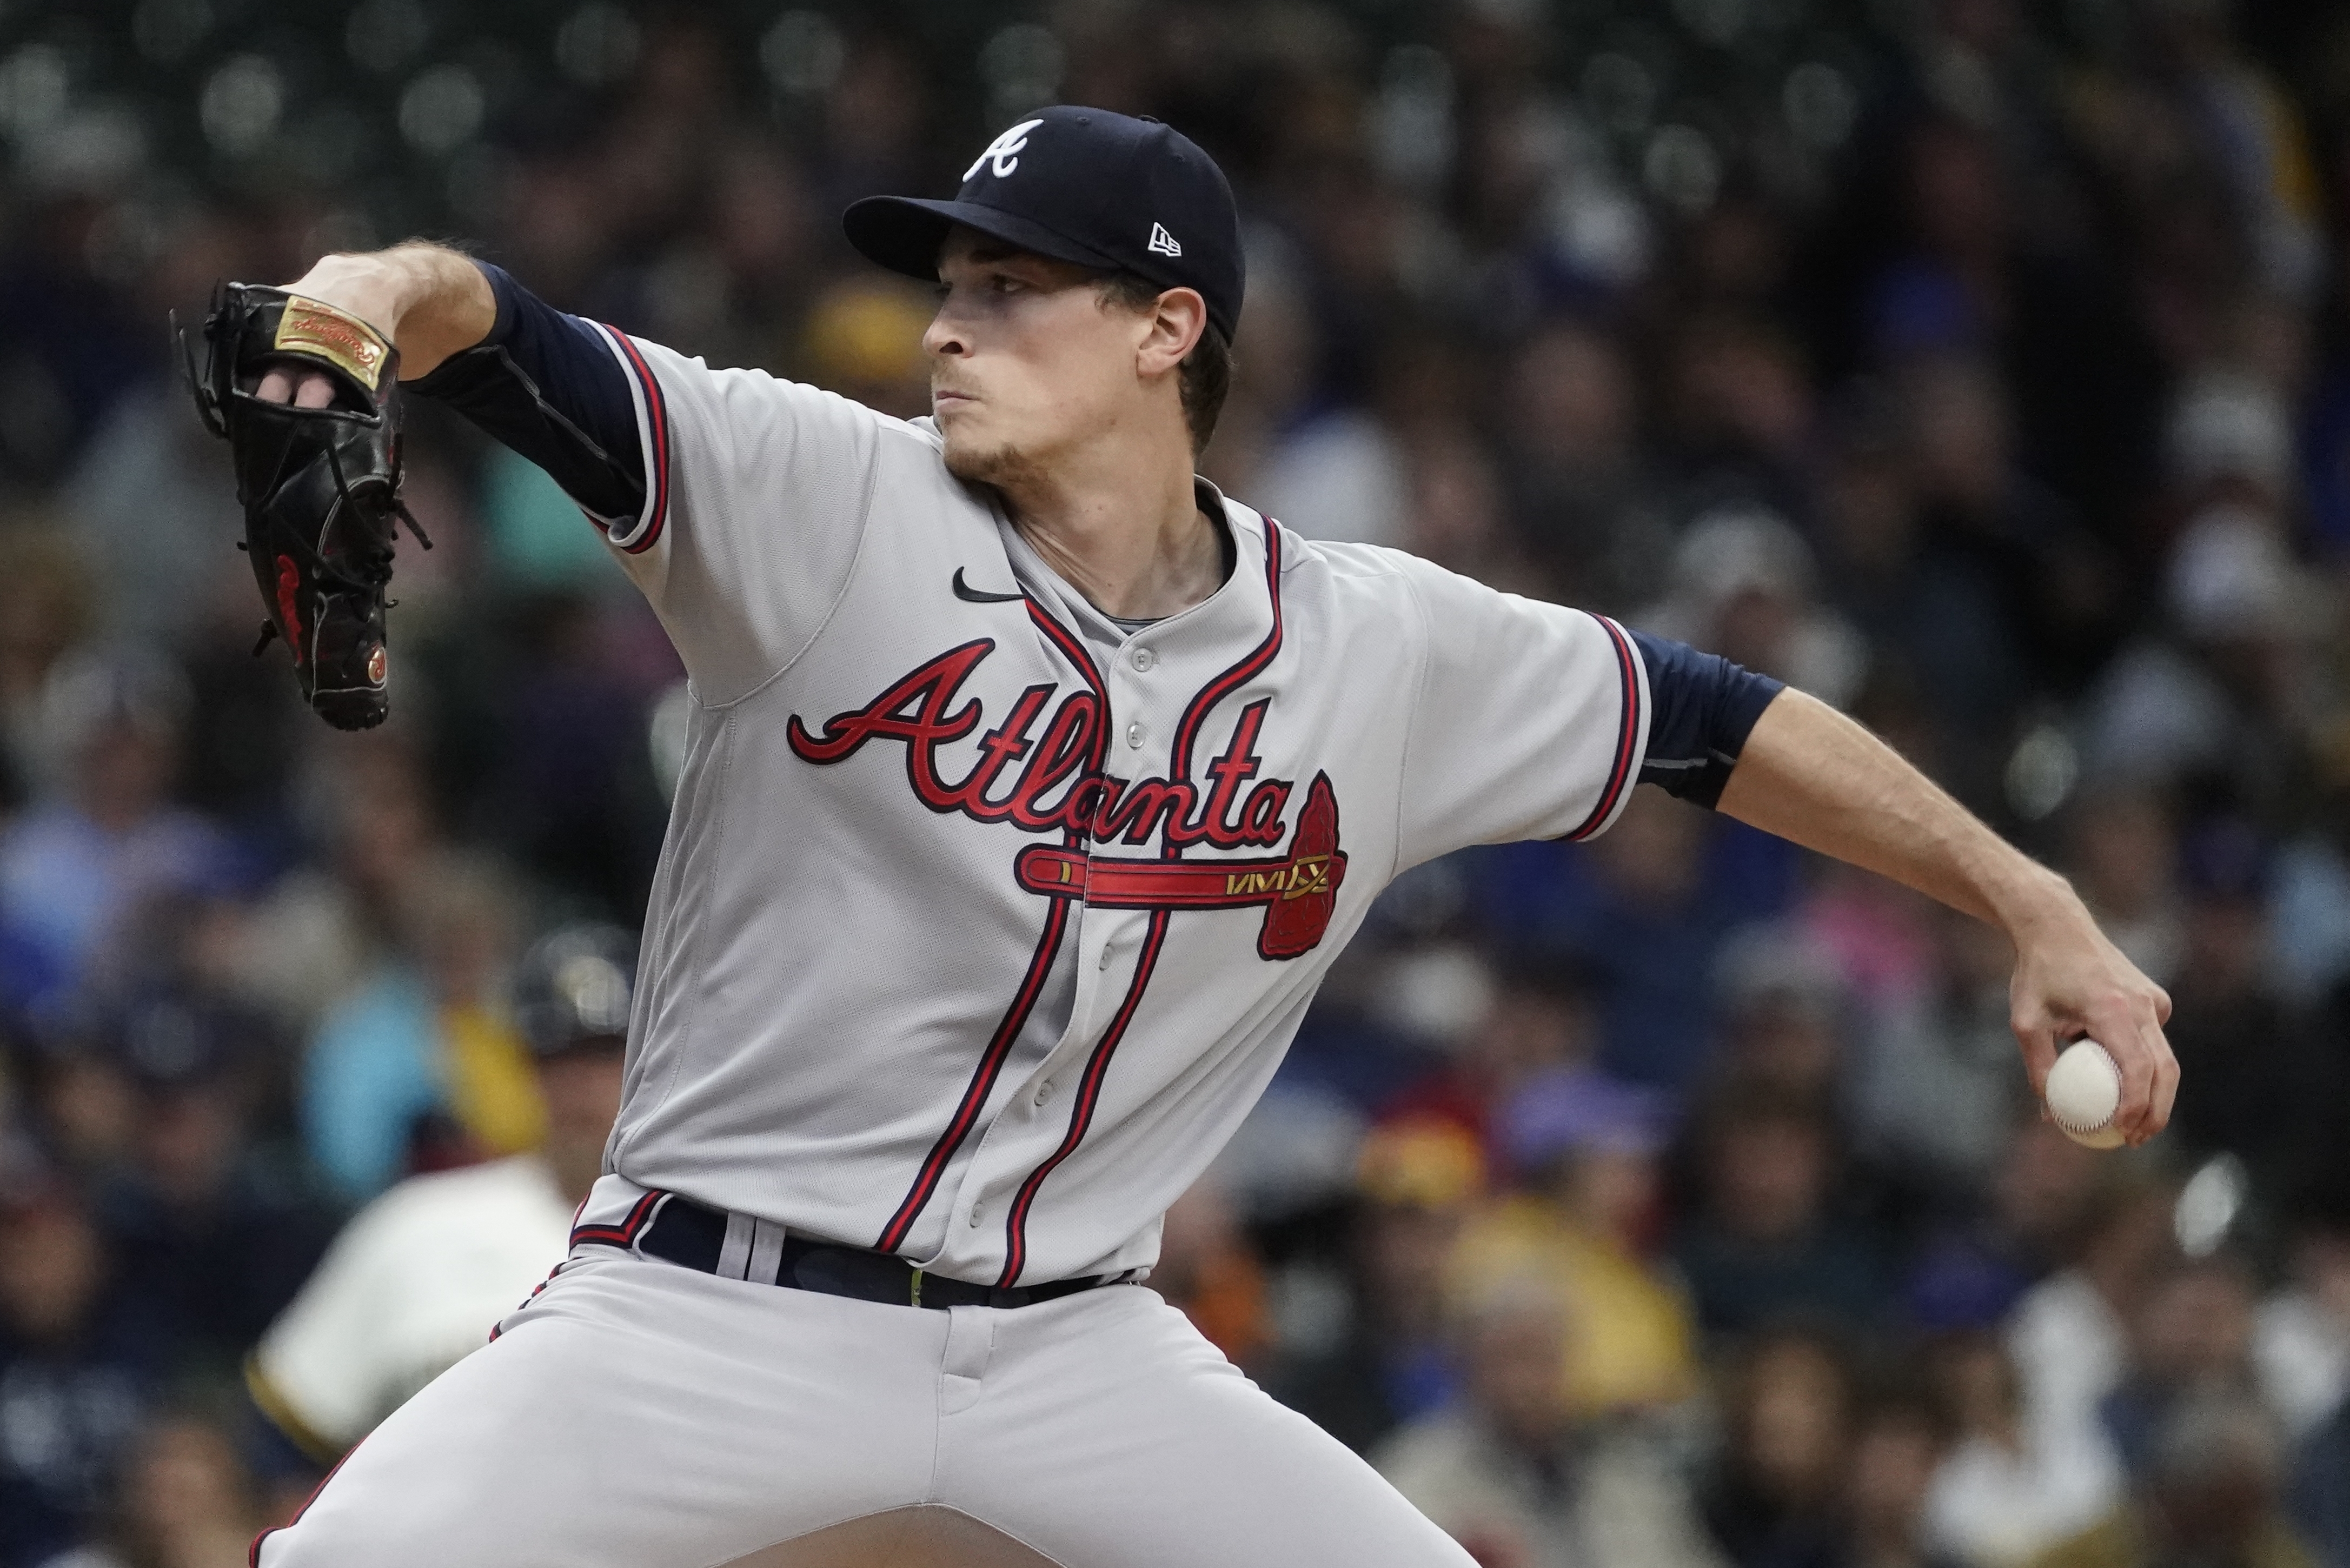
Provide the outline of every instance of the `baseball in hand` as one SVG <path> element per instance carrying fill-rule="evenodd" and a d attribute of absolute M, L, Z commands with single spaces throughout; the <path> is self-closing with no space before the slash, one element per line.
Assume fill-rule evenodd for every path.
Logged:
<path fill-rule="evenodd" d="M 2112 1123 L 2120 1105 L 2121 1079 L 2118 1068 L 2102 1045 L 2085 1038 L 2064 1049 L 2045 1078 L 2044 1099 L 2054 1123 L 2075 1142 L 2091 1148 L 2108 1149 L 2121 1146 L 2126 1139 Z"/>

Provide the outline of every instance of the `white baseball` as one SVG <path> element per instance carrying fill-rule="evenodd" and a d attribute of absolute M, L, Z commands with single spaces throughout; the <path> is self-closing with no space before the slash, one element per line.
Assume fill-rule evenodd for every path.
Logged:
<path fill-rule="evenodd" d="M 2055 1125 L 2075 1142 L 2091 1148 L 2108 1149 L 2123 1145 L 2124 1136 L 2112 1124 L 2120 1104 L 2122 1084 L 2118 1068 L 2105 1048 L 2093 1040 L 2083 1039 L 2064 1049 L 2052 1067 L 2045 1081 L 2044 1097 Z"/>

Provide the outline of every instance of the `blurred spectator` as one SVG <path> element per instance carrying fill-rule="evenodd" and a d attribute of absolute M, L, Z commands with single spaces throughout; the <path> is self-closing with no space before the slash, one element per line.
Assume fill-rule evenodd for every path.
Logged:
<path fill-rule="evenodd" d="M 23 1096 L 51 1157 L 88 1188 L 114 1176 L 130 1158 L 134 1138 L 136 1098 L 126 1064 L 78 1024 L 60 1025 L 54 1022 L 35 1034 L 33 1049 L 24 1058 Z"/>
<path fill-rule="evenodd" d="M 2081 1510 L 2074 1518 L 2049 1523 L 2084 1529 L 2119 1494 L 2124 1483 L 2122 1461 L 2101 1414 L 2104 1402 L 2128 1373 L 2127 1331 L 2176 1257 L 2172 1229 L 2175 1191 L 2170 1186 L 2124 1175 L 2097 1193 L 2073 1263 L 2033 1286 L 2018 1303 L 2008 1322 L 2007 1345 L 2020 1377 L 2025 1444 L 2043 1464 L 2070 1478 L 2063 1494 Z"/>
<path fill-rule="evenodd" d="M 1435 1119 L 1399 1119 L 1376 1127 L 1363 1145 L 1358 1173 L 1359 1200 L 1348 1254 L 1355 1271 L 1336 1332 L 1269 1373 L 1269 1389 L 1358 1452 L 1368 1450 L 1399 1424 L 1445 1406 L 1455 1397 L 1459 1375 L 1444 1338 L 1445 1269 L 1467 1211 L 1485 1183 L 1485 1161 L 1474 1139 L 1453 1123 Z"/>
<path fill-rule="evenodd" d="M 1763 1333 L 1746 1342 L 1727 1369 L 1722 1383 L 1721 1447 L 1703 1497 L 1703 1518 L 1721 1551 L 1739 1568 L 1763 1568 L 1825 1561 L 1838 1541 L 1841 1495 L 1853 1457 L 1855 1393 L 1848 1368 L 1831 1341 L 1805 1329 L 1781 1328 Z"/>
<path fill-rule="evenodd" d="M 152 1304 L 123 1283 L 89 1215 L 70 1189 L 36 1169 L 16 1169 L 0 1204 L 0 1565 L 30 1568 L 77 1543 L 95 1520 L 121 1451 L 162 1387 L 170 1353 L 169 1331 Z"/>
<path fill-rule="evenodd" d="M 897 280 L 875 278 L 837 285 L 819 296 L 811 308 L 806 336 L 808 379 L 882 412 L 902 419 L 924 417 L 930 413 L 929 366 L 920 348 L 931 316 L 928 304 L 916 288 Z"/>
<path fill-rule="evenodd" d="M 1855 1139 L 1860 1150 L 1946 1213 L 1991 1183 L 2009 1142 L 2018 1106 L 2033 1099 L 2010 1023 L 2008 988 L 2014 955 L 2005 936 L 1991 925 L 1939 907 L 1927 916 L 1936 989 L 1879 1011 L 1862 1032 L 1851 1096 Z"/>
<path fill-rule="evenodd" d="M 146 377 L 132 379 L 85 447 L 60 491 L 82 542 L 86 566 L 107 591 L 93 601 L 100 632 L 110 639 L 169 645 L 205 627 L 218 603 L 251 592 L 252 575 L 243 557 L 225 548 L 244 529 L 225 450 L 190 417 L 185 390 L 161 363 Z M 239 620 L 255 626 L 249 604 L 241 602 Z"/>
<path fill-rule="evenodd" d="M 1269 1345 L 1271 1333 L 1263 1269 L 1242 1231 L 1231 1202 L 1212 1179 L 1202 1179 L 1170 1207 L 1164 1218 L 1159 1257 L 1150 1274 L 1151 1287 L 1181 1311 L 1210 1343 L 1243 1370 L 1257 1367 Z"/>
<path fill-rule="evenodd" d="M 250 1542 L 263 1522 L 250 1480 L 229 1437 L 219 1426 L 197 1415 L 167 1416 L 146 1428 L 129 1447 L 95 1543 L 49 1559 L 43 1568 L 233 1568 L 248 1562 Z"/>
<path fill-rule="evenodd" d="M 1577 1416 L 1672 1405 L 1692 1397 L 1699 1386 L 1694 1325 L 1680 1289 L 1652 1262 L 1663 1194 L 1659 1162 L 1667 1130 L 1657 1096 L 1586 1069 L 1553 1070 L 1527 1083 L 1502 1107 L 1501 1121 L 1506 1158 L 1528 1189 L 1503 1197 L 1474 1214 L 1459 1238 L 1451 1265 L 1454 1293 L 1471 1301 L 1512 1279 L 1538 1279 L 1565 1304 L 1565 1402 Z"/>
<path fill-rule="evenodd" d="M 1996 739 L 1992 725 L 2036 688 L 2071 691 L 2105 655 L 2118 629 L 2114 582 L 2105 556 L 2062 500 L 2022 470 L 2015 451 L 2015 414 L 1996 369 L 1968 351 L 1927 354 L 1905 364 L 1898 379 L 1908 443 L 1912 451 L 1924 535 L 1947 570 L 1981 585 L 2001 623 L 2000 647 L 2022 659 L 2005 670 L 2022 685 L 2006 691 L 1982 688 L 1970 695 L 1967 731 L 1981 740 Z"/>
<path fill-rule="evenodd" d="M 2145 789 L 2113 788 L 2083 794 L 2069 805 L 2069 871 L 2077 890 L 2110 940 L 2148 977 L 2168 987 L 2177 979 L 2187 953 L 2186 916 L 2178 885 L 2178 831 L 2171 814 L 2157 793 Z"/>
<path fill-rule="evenodd" d="M 0 585 L 0 805 L 19 809 L 36 795 L 56 793 L 56 768 L 47 750 L 52 735 L 46 713 L 50 678 L 60 661 L 89 634 L 91 612 L 82 563 L 66 529 L 56 524 L 26 522 L 0 529 L 0 550 L 12 565 Z"/>
<path fill-rule="evenodd" d="M 1940 966 L 1946 951 L 1935 929 L 1939 908 L 1929 899 L 1878 878 L 1831 863 L 1819 867 L 1798 919 L 1805 933 L 1833 958 L 1856 1004 L 1866 1014 L 1893 1013 L 1931 994 L 1944 983 Z"/>
<path fill-rule="evenodd" d="M 2060 196 L 2045 213 L 2017 198 L 2018 176 L 2062 186 L 2062 158 L 2044 155 L 2029 171 L 1999 156 L 1978 71 L 1938 67 L 1929 92 L 1937 100 L 1900 124 L 1895 169 L 1903 253 L 1866 285 L 1861 299 L 1871 356 L 1882 364 L 1943 360 L 1997 369 L 1978 384 L 1997 410 L 1995 425 L 1970 421 L 1956 431 L 1976 453 L 1998 461 L 1967 465 L 1984 483 L 1970 486 L 1975 502 L 1997 505 L 2014 493 L 2007 455 L 2012 441 L 2036 473 L 2082 498 L 2087 512 L 2111 514 L 2126 505 L 2148 442 L 2158 369 L 2146 327 L 2123 301 L 2117 282 L 2102 275 L 2106 257 L 2067 241 L 2069 202 Z M 1977 535 L 1994 548 L 2054 545 L 2023 530 L 2001 529 Z M 1996 513 L 1977 505 L 1976 520 L 1989 523 Z M 2011 387 L 2016 404 L 2012 418 L 2003 406 Z M 1921 410 L 1921 430 L 1939 422 Z"/>
<path fill-rule="evenodd" d="M 1667 597 L 1638 618 L 1646 629 L 1719 652 L 1735 662 L 1782 680 L 1840 708 L 1848 705 L 1858 691 L 1866 666 L 1866 651 L 1856 633 L 1838 614 L 1818 603 L 1814 556 L 1800 535 L 1781 517 L 1765 509 L 1743 504 L 1717 507 L 1693 520 L 1675 550 Z"/>
<path fill-rule="evenodd" d="M 1399 1490 L 1489 1568 L 1563 1568 L 1594 1562 L 1651 1564 L 1658 1568 L 1711 1568 L 1719 1562 L 1683 1486 L 1654 1436 L 1622 1417 L 1595 1422 L 1577 1415 L 1566 1390 L 1565 1345 L 1569 1308 L 1546 1282 L 1521 1280 L 1498 1282 L 1467 1308 L 1461 1332 L 1465 1373 L 1459 1407 L 1410 1422 L 1381 1446 L 1374 1460 Z"/>
<path fill-rule="evenodd" d="M 1446 428 L 1424 431 L 1409 450 L 1409 535 L 1401 543 L 1415 554 L 1496 586 L 1539 592 L 1538 569 L 1503 528 L 1496 472 L 1483 445 L 1466 431 Z"/>
<path fill-rule="evenodd" d="M 1586 968 L 1599 1006 L 1598 1064 L 1626 1080 L 1679 1092 L 1700 1077 L 1713 1046 L 1712 1002 L 1703 983 L 1731 929 L 1748 910 L 1728 900 L 1711 877 L 1721 867 L 1709 853 L 1728 827 L 1719 820 L 1653 790 L 1639 790 L 1608 833 L 1569 859 L 1549 846 L 1518 846 L 1497 853 L 1492 862 L 1503 874 L 1483 879 L 1484 918 L 1509 939 L 1539 951 L 1570 955 Z"/>
<path fill-rule="evenodd" d="M 139 997 L 117 1009 L 102 1026 L 102 1036 L 125 1064 L 134 1090 L 130 1160 L 99 1190 L 99 1214 L 121 1284 L 170 1316 L 182 1366 L 224 1378 L 317 1263 L 332 1230 L 329 1217 L 292 1172 L 253 1142 L 251 1124 L 259 1058 L 266 1044 L 252 1020 L 199 998 L 167 992 Z"/>
<path fill-rule="evenodd" d="M 2288 1509 L 2294 1527 L 2320 1568 L 2339 1568 L 2350 1560 L 2350 1408 L 2337 1403 L 2326 1418 L 2303 1439 L 2294 1456 Z"/>
<path fill-rule="evenodd" d="M 44 721 L 58 754 L 68 759 L 70 777 L 65 794 L 30 812 L 0 838 L 0 920 L 32 941 L 54 967 L 61 988 L 78 984 L 122 923 L 152 896 L 218 886 L 228 874 L 225 846 L 211 825 L 169 802 L 187 697 L 177 671 L 149 659 L 110 656 L 58 667 L 43 699 Z"/>
<path fill-rule="evenodd" d="M 1758 501 L 1767 509 L 1783 511 L 1800 492 L 1796 483 L 1814 419 L 1814 393 L 1798 346 L 1776 323 L 1730 310 L 1702 311 L 1672 325 L 1662 348 L 1663 425 L 1669 457 L 1700 495 L 1736 494 Z"/>
<path fill-rule="evenodd" d="M 1317 382 L 1317 324 L 1296 275 L 1296 258 L 1288 247 L 1258 244 L 1251 247 L 1249 285 L 1240 331 L 1252 348 L 1235 358 L 1232 401 L 1227 410 L 1242 469 L 1232 470 L 1233 452 L 1218 455 L 1219 472 L 1258 498 L 1259 508 L 1310 537 L 1399 544 L 1406 529 L 1397 501 L 1404 490 L 1402 455 L 1394 438 L 1370 410 L 1334 400 Z"/>
<path fill-rule="evenodd" d="M 2073 1142 L 2045 1118 L 2036 1101 L 2017 1106 L 2008 1135 L 1990 1175 L 1990 1190 L 1975 1194 L 1977 1210 L 1946 1222 L 1923 1241 L 1912 1261 L 1904 1291 L 1909 1314 L 1918 1327 L 1932 1331 L 1988 1328 L 2008 1315 L 2023 1294 L 2074 1252 L 2098 1197 L 2097 1156 Z"/>
<path fill-rule="evenodd" d="M 2173 1271 L 2147 1293 L 2129 1325 L 2129 1365 L 2126 1376 L 2100 1404 L 2100 1415 L 2118 1457 L 2133 1482 L 2150 1480 L 2158 1439 L 2172 1415 L 2190 1399 L 2205 1396 L 2243 1397 L 2255 1393 L 2251 1357 L 2254 1300 L 2251 1286 L 2240 1265 L 2223 1255 L 2197 1260 Z"/>
<path fill-rule="evenodd" d="M 1750 928 L 1726 944 L 1712 979 L 1721 1013 L 1719 1058 L 1712 1067 L 1718 1076 L 1826 1104 L 1838 1098 L 1845 1069 L 1843 982 L 1828 954 L 1797 929 L 1774 924 Z"/>
<path fill-rule="evenodd" d="M 1506 968 L 1490 1006 L 1462 1041 L 1455 1059 L 1412 1083 L 1381 1108 L 1385 1116 L 1400 1120 L 1437 1118 L 1456 1123 L 1477 1139 L 1489 1165 L 1499 1167 L 1507 1162 L 1506 1132 L 1495 1120 L 1515 1095 L 1539 1078 L 1588 1067 L 1598 1046 L 1586 978 L 1570 962 L 1528 959 Z"/>
<path fill-rule="evenodd" d="M 1846 1488 L 1844 1534 L 1831 1561 L 1846 1568 L 1955 1568 L 1956 1562 L 1935 1539 L 1928 1520 L 1929 1500 L 1949 1440 L 1942 1417 L 1931 1400 L 1914 1395 L 1893 1393 L 1866 1401 L 1856 1418 L 1850 1473 Z"/>
<path fill-rule="evenodd" d="M 1913 689 L 1947 729 L 1974 735 L 1997 728 L 2024 680 L 2022 651 L 2012 646 L 1998 588 L 1977 566 L 1957 556 L 1927 528 L 1919 462 L 1904 441 L 1899 410 L 1883 388 L 1872 384 L 1853 389 L 1841 414 L 1817 492 L 1817 539 L 1826 597 L 1866 640 L 1866 670 L 1876 685 Z"/>
<path fill-rule="evenodd" d="M 1833 1125 L 1824 1106 L 1812 1096 L 1732 1080 L 1722 1085 L 1694 1124 L 1692 1148 L 1697 1163 L 1698 1202 L 1675 1236 L 1671 1252 L 1689 1285 L 1700 1323 L 1710 1336 L 1735 1336 L 1792 1320 L 1818 1319 L 1857 1330 L 1872 1324 L 1887 1295 L 1885 1262 L 1873 1237 L 1833 1210 L 1836 1152 Z"/>
<path fill-rule="evenodd" d="M 2191 522 L 2175 546 L 2165 588 L 2173 637 L 2140 638 L 2101 672 L 2086 712 L 2086 759 L 2093 774 L 2139 786 L 2201 785 L 2271 829 L 2289 819 L 2312 775 L 2305 731 L 2312 697 L 2311 648 L 2326 628 L 2322 602 L 2290 555 L 2274 517 L 2230 504 L 2207 512 Z"/>
<path fill-rule="evenodd" d="M 2345 828 L 2350 826 L 2350 802 L 2345 800 L 2343 758 L 2329 752 L 2323 757 L 2316 793 L 2306 823 L 2279 847 L 2269 902 L 2269 962 L 2281 991 L 2300 1008 L 2321 1004 L 2350 969 L 2350 859 L 2344 855 Z"/>
<path fill-rule="evenodd" d="M 420 887 L 452 872 L 456 859 L 442 836 L 413 734 L 396 721 L 381 729 L 355 736 L 307 734 L 312 756 L 296 793 L 307 810 L 316 853 L 285 875 L 247 909 L 234 961 L 235 984 L 293 1032 L 307 1035 L 329 1008 L 345 1001 L 405 950 L 412 937 L 406 917 Z"/>
<path fill-rule="evenodd" d="M 2174 1009 L 2166 1029 L 2183 1075 L 2194 1075 L 2197 1089 L 2178 1110 L 2171 1137 L 2189 1159 L 2237 1150 L 2272 1201 L 2303 1191 L 2333 1151 L 2345 1063 L 2339 1050 L 2321 1048 L 2278 992 L 2264 960 L 2268 855 L 2256 832 L 2241 819 L 2223 818 L 2198 825 L 2182 845 L 2182 877 L 2187 891 L 2184 963 L 2171 989 Z"/>
<path fill-rule="evenodd" d="M 461 1169 L 411 1177 L 372 1202 L 346 1226 L 300 1293 L 262 1335 L 244 1366 L 247 1390 L 276 1428 L 299 1453 L 282 1467 L 296 1490 L 312 1479 L 300 1465 L 330 1466 L 409 1397 L 490 1337 L 494 1325 L 529 1295 L 567 1254 L 572 1218 L 594 1184 L 620 1099 L 627 1022 L 635 991 L 638 937 L 618 928 L 583 925 L 560 929 L 536 942 L 517 966 L 516 1009 L 548 1121 L 544 1149 Z"/>
<path fill-rule="evenodd" d="M 649 786 L 650 760 L 645 742 L 646 691 L 632 690 L 597 600 L 582 594 L 552 590 L 523 598 L 505 628 L 513 640 L 504 672 L 504 691 L 490 708 L 494 742 L 474 789 L 479 825 L 556 897 L 602 912 L 627 914 L 633 889 L 648 881 L 657 842 L 644 828 L 638 795 Z M 671 660 L 664 673 L 681 673 Z"/>
<path fill-rule="evenodd" d="M 2048 1452 L 2035 1446 L 2025 1424 L 2018 1374 L 2003 1345 L 1991 1334 L 1975 1332 L 1953 1334 L 1935 1347 L 1930 1368 L 1956 1430 L 1955 1439 L 1933 1475 L 1926 1504 L 1926 1529 L 1941 1551 L 1976 1568 L 2015 1568 L 2069 1534 L 2105 1506 L 2111 1494 L 2111 1476 L 2103 1466 L 2079 1466 L 2076 1450 Z"/>
<path fill-rule="evenodd" d="M 2337 1215 L 2314 1212 L 2299 1224 L 2291 1243 L 2289 1271 L 2283 1285 L 2261 1303 L 2254 1320 L 2251 1351 L 2263 1396 L 2292 1438 L 2300 1439 L 2337 1413 L 2350 1389 L 2350 1237 Z"/>
<path fill-rule="evenodd" d="M 2283 1482 L 2283 1455 L 2272 1424 L 2258 1406 L 2243 1397 L 2212 1392 L 2186 1400 L 2166 1418 L 2155 1438 L 2147 1479 L 2126 1505 L 2086 1532 L 2060 1543 L 2034 1560 L 2039 1568 L 2167 1568 L 2172 1564 L 2229 1564 L 2232 1568 L 2314 1568 L 2314 1560 L 2289 1525 L 2278 1504 Z"/>
<path fill-rule="evenodd" d="M 497 1007 L 496 985 L 513 940 L 511 898 L 500 877 L 477 866 L 447 869 L 432 884 L 408 890 L 418 966 L 394 963 L 327 1016 L 311 1045 L 302 1087 L 302 1116 L 311 1157 L 348 1199 L 365 1199 L 406 1173 L 531 1149 L 543 1137 L 544 1114 L 521 1042 Z"/>
<path fill-rule="evenodd" d="M 1515 352 L 1502 400 L 1503 484 L 1513 532 L 1555 597 L 1618 612 L 1655 590 L 1659 566 L 1666 556 L 1663 525 L 1641 472 L 1636 380 L 1621 347 L 1609 333 L 1589 323 L 1559 319 L 1534 331 Z"/>

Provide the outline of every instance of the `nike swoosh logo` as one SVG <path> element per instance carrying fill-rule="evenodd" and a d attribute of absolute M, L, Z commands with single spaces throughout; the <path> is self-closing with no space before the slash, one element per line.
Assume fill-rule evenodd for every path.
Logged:
<path fill-rule="evenodd" d="M 965 580 L 962 568 L 957 567 L 952 579 L 952 590 L 957 597 L 967 602 L 979 603 L 1020 602 L 1026 597 L 1021 593 L 996 593 L 972 587 Z"/>

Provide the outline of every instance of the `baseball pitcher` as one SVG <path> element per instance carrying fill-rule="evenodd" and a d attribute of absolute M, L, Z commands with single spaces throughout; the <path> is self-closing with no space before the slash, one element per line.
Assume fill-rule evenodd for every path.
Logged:
<path fill-rule="evenodd" d="M 423 244 L 325 259 L 286 290 L 231 287 L 213 314 L 204 402 L 233 441 L 270 629 L 291 642 L 306 695 L 336 722 L 372 722 L 390 689 L 382 607 L 398 492 L 397 396 L 439 398 L 554 475 L 650 600 L 690 670 L 688 753 L 644 929 L 621 1111 L 565 1262 L 480 1348 L 377 1427 L 293 1523 L 255 1544 L 257 1568 L 697 1568 L 868 1563 L 1430 1568 L 1470 1559 L 1343 1447 L 1256 1389 L 1146 1286 L 1162 1212 L 1205 1168 L 1271 1076 L 1332 960 L 1399 872 L 1466 845 L 1602 833 L 1641 781 L 1890 876 L 1999 926 L 2015 941 L 2014 1024 L 2036 1084 L 2062 1039 L 2093 1033 L 2124 1067 L 2130 1137 L 2159 1130 L 2175 1092 L 2162 993 L 2106 943 L 2066 884 L 2011 848 L 1859 728 L 1797 691 L 1594 615 L 1502 594 L 1391 549 L 1305 541 L 1193 475 L 1223 396 L 1244 279 L 1235 207 L 1213 161 L 1170 126 L 1092 109 L 1049 108 L 1003 131 L 971 164 L 954 200 L 867 199 L 845 214 L 848 239 L 878 265 L 936 283 L 931 417 L 906 422 L 755 371 L 722 369 L 546 306 L 498 268 Z"/>

